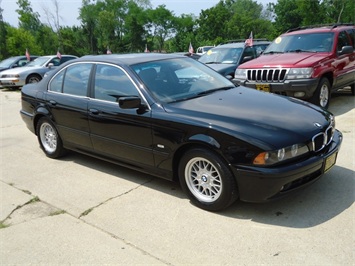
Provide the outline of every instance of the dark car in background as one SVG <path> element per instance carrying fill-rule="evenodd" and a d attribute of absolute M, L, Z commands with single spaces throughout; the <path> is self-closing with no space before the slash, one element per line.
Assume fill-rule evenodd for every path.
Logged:
<path fill-rule="evenodd" d="M 256 89 L 306 100 L 324 108 L 328 107 L 332 93 L 347 86 L 351 86 L 352 94 L 355 95 L 355 24 L 333 24 L 322 26 L 308 26 L 290 30 L 275 39 L 271 45 L 267 48 L 261 56 L 254 60 L 246 63 L 238 67 L 235 74 L 235 83 Z"/>
<path fill-rule="evenodd" d="M 30 56 L 30 61 L 28 61 L 27 57 L 25 56 L 14 56 L 0 61 L 0 72 L 5 70 L 24 66 L 29 62 L 32 61 L 38 57 L 39 56 Z"/>
<path fill-rule="evenodd" d="M 246 44 L 245 40 L 241 40 L 231 41 L 227 43 L 219 45 L 210 49 L 199 58 L 199 61 L 207 65 L 226 77 L 233 78 L 235 73 L 236 68 L 241 64 L 251 60 L 259 56 L 267 47 L 271 42 L 264 39 L 254 39 L 252 47 Z"/>
<path fill-rule="evenodd" d="M 275 199 L 301 189 L 317 180 L 335 164 L 342 140 L 342 135 L 335 127 L 334 115 L 314 105 L 292 98 L 266 93 L 235 85 L 217 72 L 195 60 L 181 55 L 140 53 L 136 54 L 89 56 L 70 61 L 48 74 L 41 82 L 24 86 L 21 92 L 22 107 L 20 112 L 25 125 L 37 136 L 40 146 L 49 158 L 58 158 L 70 150 L 86 154 L 167 179 L 179 181 L 182 188 L 193 203 L 204 209 L 212 211 L 222 210 L 238 199 L 251 202 L 260 202 Z"/>

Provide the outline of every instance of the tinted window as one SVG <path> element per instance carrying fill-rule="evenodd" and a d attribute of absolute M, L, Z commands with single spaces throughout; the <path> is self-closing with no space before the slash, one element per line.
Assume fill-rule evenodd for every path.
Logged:
<path fill-rule="evenodd" d="M 337 47 L 337 51 L 341 51 L 343 46 L 347 46 L 352 45 L 349 42 L 348 37 L 345 31 L 339 33 Z"/>
<path fill-rule="evenodd" d="M 355 29 L 351 29 L 353 30 L 348 30 L 347 32 L 349 35 L 352 42 L 352 45 L 355 50 Z"/>
<path fill-rule="evenodd" d="M 120 97 L 129 96 L 139 96 L 137 89 L 125 73 L 124 71 L 116 67 L 108 65 L 97 65 L 95 76 L 94 89 L 94 97 L 97 99 L 111 101 L 116 102 Z"/>
<path fill-rule="evenodd" d="M 63 92 L 64 93 L 81 96 L 86 96 L 87 94 L 87 88 L 89 81 L 90 69 L 91 71 L 92 64 L 76 64 L 68 67 L 66 70 L 64 79 Z"/>
<path fill-rule="evenodd" d="M 65 71 L 62 71 L 54 77 L 51 82 L 49 88 L 50 91 L 57 92 L 62 92 L 62 87 L 63 79 Z"/>

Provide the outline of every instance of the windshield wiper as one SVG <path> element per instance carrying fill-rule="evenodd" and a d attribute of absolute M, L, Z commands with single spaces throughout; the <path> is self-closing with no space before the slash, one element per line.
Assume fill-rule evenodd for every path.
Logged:
<path fill-rule="evenodd" d="M 201 92 L 197 93 L 196 96 L 200 96 L 207 95 L 213 93 L 217 91 L 226 90 L 231 89 L 236 87 L 234 86 L 229 86 L 225 87 L 217 88 L 214 89 Z"/>
<path fill-rule="evenodd" d="M 265 55 L 266 54 L 281 54 L 285 52 L 277 51 L 270 51 L 266 53 L 262 53 Z"/>
<path fill-rule="evenodd" d="M 220 64 L 220 62 L 208 61 L 210 62 L 206 62 L 205 64 Z"/>
<path fill-rule="evenodd" d="M 316 51 L 306 50 L 300 49 L 297 49 L 293 50 L 289 50 L 285 52 L 292 53 L 298 53 L 303 52 L 316 53 Z"/>

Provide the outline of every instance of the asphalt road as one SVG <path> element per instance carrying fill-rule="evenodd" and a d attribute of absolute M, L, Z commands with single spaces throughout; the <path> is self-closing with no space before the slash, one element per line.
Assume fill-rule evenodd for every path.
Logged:
<path fill-rule="evenodd" d="M 336 126 L 343 132 L 344 141 L 335 166 L 313 185 L 298 194 L 272 203 L 256 204 L 237 202 L 225 211 L 218 213 L 204 211 L 192 205 L 180 189 L 179 185 L 82 155 L 73 153 L 59 160 L 48 159 L 40 149 L 36 138 L 25 126 L 20 117 L 20 91 L 0 90 L 0 187 L 1 191 L 0 226 L 0 265 L 37 264 L 61 264 L 190 265 L 354 265 L 355 244 L 354 207 L 354 196 L 355 98 L 346 91 L 334 96 L 329 109 L 336 115 Z"/>

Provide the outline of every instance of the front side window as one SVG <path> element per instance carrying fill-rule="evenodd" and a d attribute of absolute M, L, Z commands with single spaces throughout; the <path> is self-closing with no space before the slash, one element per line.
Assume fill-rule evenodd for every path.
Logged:
<path fill-rule="evenodd" d="M 349 42 L 348 37 L 345 31 L 343 31 L 339 33 L 337 47 L 337 51 L 341 51 L 344 46 L 350 46 L 351 44 Z"/>
<path fill-rule="evenodd" d="M 135 86 L 128 77 L 123 70 L 114 66 L 103 64 L 99 64 L 96 69 L 94 85 L 94 96 L 96 99 L 117 102 L 120 97 L 134 96 L 138 96 L 139 94 Z"/>

